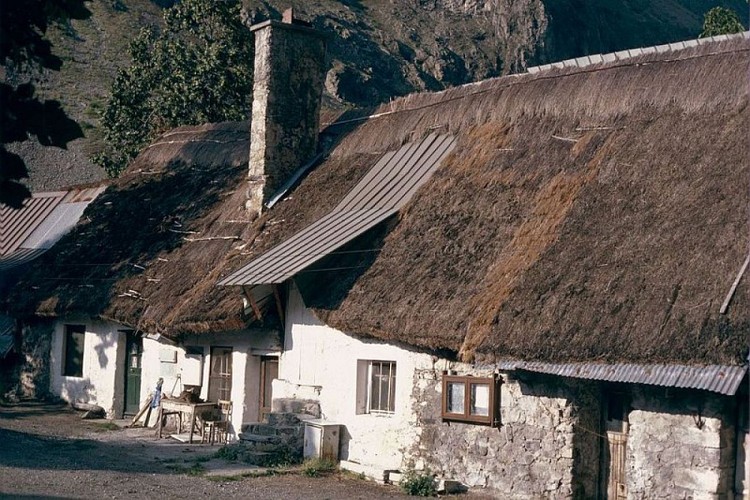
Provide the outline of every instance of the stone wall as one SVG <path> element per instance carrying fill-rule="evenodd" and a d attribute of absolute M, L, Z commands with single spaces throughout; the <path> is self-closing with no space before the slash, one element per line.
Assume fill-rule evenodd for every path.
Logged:
<path fill-rule="evenodd" d="M 53 330 L 53 323 L 48 321 L 35 321 L 23 325 L 21 336 L 21 344 L 19 365 L 16 370 L 17 376 L 17 382 L 11 390 L 12 396 L 23 398 L 31 398 L 42 399 L 50 397 L 50 349 Z"/>
<path fill-rule="evenodd" d="M 252 28 L 255 33 L 255 57 L 249 169 L 248 210 L 260 212 L 262 206 L 289 177 L 315 155 L 317 147 L 320 105 L 326 69 L 326 44 L 322 34 L 304 26 L 273 21 L 268 21 Z"/>
<path fill-rule="evenodd" d="M 440 417 L 442 392 L 441 375 L 433 370 L 416 370 L 414 374 L 413 409 L 417 416 L 418 440 L 407 452 L 407 465 L 418 469 L 425 468 L 436 474 L 460 481 L 466 485 L 492 488 L 501 498 L 562 498 L 595 496 L 598 473 L 598 439 L 596 435 L 587 436 L 575 429 L 578 422 L 598 421 L 598 389 L 595 385 L 575 382 L 564 384 L 550 377 L 525 376 L 523 380 L 508 380 L 502 385 L 500 403 L 502 426 L 498 428 L 452 422 L 442 422 Z M 464 370 L 458 373 L 490 377 L 491 372 Z"/>
<path fill-rule="evenodd" d="M 734 470 L 736 438 L 735 430 L 736 399 L 703 392 L 641 387 L 633 390 L 632 410 L 629 415 L 630 424 L 627 449 L 627 465 L 626 476 L 629 498 L 731 498 Z"/>

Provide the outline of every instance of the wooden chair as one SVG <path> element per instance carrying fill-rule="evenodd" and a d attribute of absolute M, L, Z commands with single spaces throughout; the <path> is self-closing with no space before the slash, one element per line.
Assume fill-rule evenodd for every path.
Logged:
<path fill-rule="evenodd" d="M 210 416 L 205 416 L 203 420 L 202 438 L 201 443 L 209 442 L 212 446 L 218 437 L 219 443 L 227 443 L 228 437 L 229 426 L 231 422 L 232 406 L 232 402 L 225 400 L 219 400 L 217 405 L 219 410 Z"/>

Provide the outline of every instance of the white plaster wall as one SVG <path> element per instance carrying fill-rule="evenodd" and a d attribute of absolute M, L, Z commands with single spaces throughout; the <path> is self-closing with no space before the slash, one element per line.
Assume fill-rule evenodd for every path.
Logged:
<path fill-rule="evenodd" d="M 257 421 L 258 414 L 260 373 L 260 356 L 279 354 L 280 346 L 276 337 L 268 332 L 256 331 L 189 336 L 185 340 L 185 345 L 203 348 L 203 358 L 202 369 L 199 377 L 194 376 L 195 357 L 187 355 L 184 347 L 146 338 L 144 342 L 142 386 L 141 393 L 144 400 L 152 393 L 159 377 L 164 378 L 163 391 L 169 396 L 179 396 L 185 381 L 201 382 L 201 398 L 206 399 L 208 395 L 211 346 L 232 347 L 232 382 L 231 399 L 233 403 L 232 422 L 230 432 L 231 438 L 235 438 L 241 429 L 243 423 Z M 164 362 L 165 358 L 172 359 L 168 353 L 176 353 L 176 363 Z M 156 421 L 152 417 L 151 424 Z"/>
<path fill-rule="evenodd" d="M 123 326 L 115 323 L 86 319 L 82 320 L 64 320 L 55 322 L 50 359 L 50 392 L 69 402 L 79 402 L 99 405 L 104 408 L 109 418 L 115 418 L 122 415 L 124 400 L 125 335 Z M 63 376 L 63 356 L 65 324 L 85 325 L 83 368 L 82 377 Z"/>
<path fill-rule="evenodd" d="M 345 425 L 346 429 L 342 434 L 343 441 L 340 458 L 385 469 L 399 469 L 402 464 L 403 451 L 414 443 L 417 437 L 416 421 L 411 398 L 415 368 L 433 368 L 431 356 L 412 352 L 395 346 L 382 343 L 367 343 L 346 335 L 321 323 L 306 309 L 298 292 L 292 287 L 288 304 L 284 351 L 280 358 L 279 379 L 273 383 L 273 398 L 313 399 L 320 402 L 322 418 Z M 396 361 L 395 414 L 357 414 L 357 360 Z"/>

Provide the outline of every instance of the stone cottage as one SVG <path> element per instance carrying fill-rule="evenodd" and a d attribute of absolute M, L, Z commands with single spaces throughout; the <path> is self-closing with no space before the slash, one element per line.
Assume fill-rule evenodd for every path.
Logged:
<path fill-rule="evenodd" d="M 287 297 L 279 375 L 273 386 L 273 400 L 280 408 L 294 401 L 316 402 L 324 419 L 341 425 L 341 465 L 385 480 L 394 470 L 423 469 L 468 485 L 492 488 L 501 498 L 645 498 L 649 497 L 738 498 L 748 494 L 747 449 L 748 278 L 744 276 L 750 251 L 746 34 L 729 39 L 696 41 L 569 61 L 438 93 L 414 95 L 394 102 L 361 119 L 335 121 L 327 130 L 352 127 L 313 173 L 348 179 L 346 190 L 332 184 L 324 201 L 308 194 L 306 180 L 282 203 L 268 212 L 261 245 L 245 246 L 251 255 L 219 285 L 241 287 L 246 295 L 267 295 L 270 288 L 281 288 Z M 321 206 L 319 217 L 289 234 L 282 229 L 306 198 Z"/>
<path fill-rule="evenodd" d="M 319 96 L 319 91 L 263 100 L 303 84 L 277 79 L 273 53 L 256 74 L 252 125 L 235 123 L 174 130 L 155 142 L 92 204 L 87 220 L 43 258 L 63 262 L 108 262 L 82 271 L 62 267 L 88 286 L 85 294 L 61 281 L 44 280 L 45 266 L 38 267 L 11 298 L 16 315 L 49 319 L 66 329 L 75 315 L 120 324 L 142 342 L 143 389 L 158 375 L 172 374 L 167 387 L 198 363 L 203 397 L 214 398 L 213 387 L 235 402 L 234 431 L 279 409 L 301 408 L 341 427 L 338 455 L 343 466 L 383 480 L 413 468 L 490 490 L 503 498 L 641 498 L 657 496 L 729 498 L 747 493 L 747 359 L 750 325 L 746 261 L 750 246 L 747 84 L 748 40 L 746 35 L 589 57 L 435 93 L 408 95 L 368 114 L 322 112 L 318 135 L 318 108 L 294 104 L 295 95 Z M 312 35 L 304 25 L 270 22 L 256 28 L 258 47 L 310 48 L 310 43 L 274 42 L 274 33 Z M 293 117 L 307 118 L 309 110 L 313 125 L 298 126 Z M 300 130 L 307 130 L 317 141 L 300 140 Z"/>

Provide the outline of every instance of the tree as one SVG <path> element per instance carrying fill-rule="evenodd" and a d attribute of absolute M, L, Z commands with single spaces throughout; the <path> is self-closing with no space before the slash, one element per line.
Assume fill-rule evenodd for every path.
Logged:
<path fill-rule="evenodd" d="M 721 7 L 714 7 L 707 12 L 704 17 L 704 21 L 702 31 L 700 35 L 701 38 L 719 35 L 743 32 L 744 28 L 738 16 L 733 10 Z"/>
<path fill-rule="evenodd" d="M 41 101 L 35 94 L 35 87 L 29 80 L 19 84 L 8 83 L 10 79 L 22 75 L 30 79 L 34 72 L 46 70 L 59 70 L 63 61 L 53 54 L 51 44 L 45 37 L 49 24 L 56 22 L 63 22 L 70 19 L 86 19 L 90 14 L 83 3 L 87 0 L 30 0 L 22 2 L 4 2 L 0 10 L 0 62 L 4 68 L 4 82 L 0 83 L 0 204 L 20 209 L 24 200 L 30 196 L 30 191 L 21 181 L 29 175 L 23 158 L 6 150 L 5 144 L 27 140 L 32 135 L 36 136 L 41 144 L 63 147 L 71 140 L 83 135 L 79 126 L 72 120 L 68 118 L 57 101 Z"/>
<path fill-rule="evenodd" d="M 246 119 L 250 111 L 254 47 L 252 34 L 241 19 L 241 2 L 237 0 L 182 0 L 164 11 L 164 28 L 160 33 L 153 29 L 143 29 L 130 46 L 131 65 L 119 72 L 112 86 L 110 96 L 102 117 L 107 151 L 95 156 L 94 161 L 105 169 L 110 176 L 117 176 L 140 150 L 161 133 L 177 126 Z"/>

